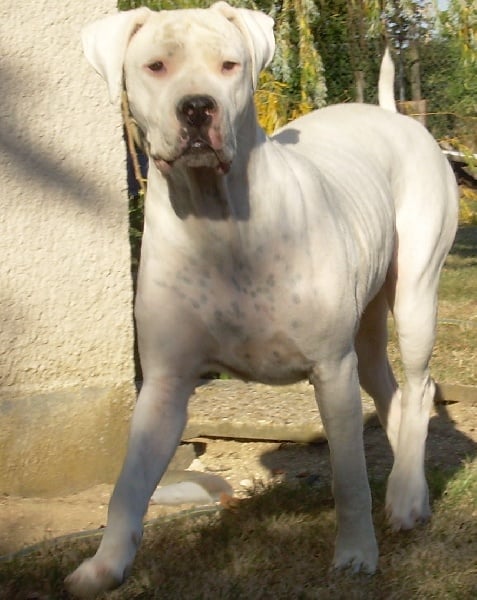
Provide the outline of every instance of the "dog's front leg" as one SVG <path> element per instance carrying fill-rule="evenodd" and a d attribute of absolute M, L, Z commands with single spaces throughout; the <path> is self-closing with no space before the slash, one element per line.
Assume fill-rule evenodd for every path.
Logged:
<path fill-rule="evenodd" d="M 115 487 L 109 506 L 107 526 L 99 548 L 94 557 L 86 561 L 66 579 L 66 586 L 69 591 L 80 598 L 91 598 L 102 592 L 119 586 L 127 576 L 133 561 L 142 536 L 143 520 L 151 495 L 164 472 L 178 444 L 186 422 L 187 402 L 194 388 L 194 384 L 178 378 L 164 378 L 145 382 L 139 396 L 133 415 L 127 453 L 121 473 Z"/>
<path fill-rule="evenodd" d="M 317 366 L 311 380 L 314 385 L 317 400 L 324 427 L 327 434 L 333 474 L 333 493 L 335 501 L 337 520 L 337 532 L 333 566 L 337 568 L 349 567 L 354 571 L 375 572 L 377 564 L 378 551 L 371 514 L 371 496 L 367 476 L 364 451 L 362 411 L 357 368 L 357 360 L 354 350 L 338 360 L 326 361 Z"/>

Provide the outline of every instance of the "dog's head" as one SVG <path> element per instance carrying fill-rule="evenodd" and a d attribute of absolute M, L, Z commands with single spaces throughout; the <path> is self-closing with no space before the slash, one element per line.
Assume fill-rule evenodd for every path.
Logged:
<path fill-rule="evenodd" d="M 243 115 L 249 108 L 259 72 L 270 62 L 274 51 L 273 20 L 261 12 L 234 8 L 224 2 L 218 2 L 208 9 L 194 9 L 154 12 L 144 7 L 110 16 L 93 23 L 83 30 L 83 44 L 86 57 L 107 82 L 112 103 L 117 102 L 124 87 L 127 93 L 131 112 L 143 133 L 150 158 L 161 172 L 167 174 L 176 164 L 192 167 L 212 167 L 223 173 L 227 172 L 236 152 L 236 135 L 240 128 Z"/>

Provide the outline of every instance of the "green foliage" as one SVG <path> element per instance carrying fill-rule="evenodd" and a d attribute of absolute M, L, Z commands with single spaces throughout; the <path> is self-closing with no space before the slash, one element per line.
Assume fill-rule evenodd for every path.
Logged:
<path fill-rule="evenodd" d="M 377 102 L 377 92 L 376 85 L 382 48 L 382 44 L 379 36 L 371 36 L 368 31 L 371 24 L 366 21 L 361 4 L 358 8 L 346 0 L 321 0 L 318 4 L 318 17 L 313 25 L 313 35 L 320 55 L 322 59 L 327 88 L 327 100 L 329 104 L 352 101 L 356 100 L 355 72 L 360 71 L 368 85 L 366 90 L 365 101 L 373 103 Z"/>
<path fill-rule="evenodd" d="M 171 10 L 179 8 L 189 8 L 206 7 L 213 3 L 213 0 L 181 0 L 177 1 L 171 0 L 118 0 L 118 6 L 119 10 L 127 10 L 137 8 L 145 5 L 153 10 Z"/>
<path fill-rule="evenodd" d="M 271 67 L 275 79 L 287 85 L 287 92 L 293 100 L 293 106 L 292 112 L 302 114 L 316 107 L 324 106 L 326 99 L 326 86 L 323 74 L 323 67 L 320 56 L 316 48 L 312 28 L 318 17 L 318 13 L 314 4 L 311 0 L 284 0 L 276 16 L 276 26 L 277 48 L 275 57 Z"/>
<path fill-rule="evenodd" d="M 475 63 L 477 60 L 477 5 L 474 0 L 450 0 L 448 10 L 443 12 L 440 17 L 443 30 L 447 33 L 447 35 L 456 39 L 459 45 L 461 55 L 466 63 L 471 62 Z"/>
<path fill-rule="evenodd" d="M 423 68 L 423 77 L 422 84 L 424 97 L 428 99 L 428 107 L 429 111 L 428 124 L 435 137 L 439 139 L 444 137 L 453 138 L 459 137 L 462 143 L 477 149 L 477 62 L 463 62 L 460 44 L 454 37 L 440 37 L 432 40 L 421 48 L 421 53 Z"/>
<path fill-rule="evenodd" d="M 350 68 L 350 49 L 347 25 L 346 0 L 336 0 L 331 2 L 322 1 L 319 6 L 319 16 L 313 24 L 313 34 L 318 50 L 323 62 L 329 103 L 346 102 L 352 100 L 354 96 L 354 88 L 353 74 Z"/>

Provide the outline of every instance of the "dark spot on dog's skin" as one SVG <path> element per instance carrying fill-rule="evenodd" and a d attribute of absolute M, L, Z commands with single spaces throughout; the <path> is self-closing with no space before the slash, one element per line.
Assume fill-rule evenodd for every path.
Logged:
<path fill-rule="evenodd" d="M 269 287 L 273 288 L 275 285 L 275 276 L 272 274 L 270 274 L 267 278 L 266 282 Z"/>
<path fill-rule="evenodd" d="M 231 304 L 232 310 L 235 316 L 239 318 L 243 318 L 245 316 L 243 312 L 242 312 L 238 303 L 239 302 L 233 301 Z"/>
<path fill-rule="evenodd" d="M 240 291 L 240 285 L 238 281 L 235 276 L 232 276 L 231 279 L 231 281 L 234 287 L 237 291 Z"/>
<path fill-rule="evenodd" d="M 221 324 L 221 331 L 224 335 L 227 338 L 242 339 L 244 336 L 244 328 L 241 326 L 230 322 L 224 321 Z"/>
<path fill-rule="evenodd" d="M 188 285 L 190 285 L 192 282 L 190 278 L 183 274 L 182 274 L 178 276 L 178 279 L 182 282 Z"/>
<path fill-rule="evenodd" d="M 205 294 L 201 294 L 200 299 L 201 304 L 203 305 L 207 304 L 208 300 L 208 296 Z"/>
<path fill-rule="evenodd" d="M 291 325 L 292 329 L 296 330 L 297 329 L 301 326 L 301 321 L 297 320 L 293 320 L 291 323 Z"/>
<path fill-rule="evenodd" d="M 192 300 L 191 303 L 192 307 L 197 310 L 198 309 L 200 308 L 200 303 L 196 300 Z"/>
<path fill-rule="evenodd" d="M 295 293 L 292 297 L 293 301 L 295 304 L 299 304 L 301 303 L 301 299 L 299 295 Z"/>
<path fill-rule="evenodd" d="M 170 289 L 176 296 L 182 299 L 186 298 L 186 295 L 182 289 L 182 288 L 175 285 L 168 286 L 166 285 L 165 287 Z"/>

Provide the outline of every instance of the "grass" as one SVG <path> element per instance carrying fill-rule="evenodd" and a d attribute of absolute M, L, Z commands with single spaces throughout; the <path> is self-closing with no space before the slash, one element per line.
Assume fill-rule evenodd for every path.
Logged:
<path fill-rule="evenodd" d="M 456 241 L 442 273 L 440 292 L 438 336 L 433 357 L 432 366 L 434 376 L 437 381 L 473 385 L 477 385 L 477 226 L 468 226 L 460 229 L 456 237 Z"/>
<path fill-rule="evenodd" d="M 403 598 L 465 600 L 477 597 L 477 504 L 477 462 L 468 462 L 454 474 L 437 471 L 429 476 L 434 515 L 430 525 L 405 533 L 394 534 L 387 529 L 383 514 L 384 482 L 372 482 L 376 530 L 381 553 L 378 573 L 373 577 L 330 572 L 335 522 L 332 498 L 328 489 L 280 484 L 255 490 L 252 496 L 230 509 L 196 518 L 179 518 L 146 527 L 143 544 L 130 577 L 124 586 L 110 595 L 110 600 L 166 599 L 170 600 L 259 599 L 399 599 Z M 83 540 L 61 544 L 55 548 L 48 547 L 0 565 L 0 597 L 11 600 L 67 599 L 62 589 L 63 576 L 94 551 L 98 540 Z"/>
<path fill-rule="evenodd" d="M 442 272 L 439 299 L 439 317 L 436 343 L 434 349 L 431 365 L 432 374 L 435 380 L 441 383 L 449 383 L 471 385 L 477 385 L 477 226 L 466 226 L 459 229 L 456 240 Z M 389 353 L 398 377 L 401 375 L 399 356 L 393 324 L 390 318 L 390 344 Z"/>

